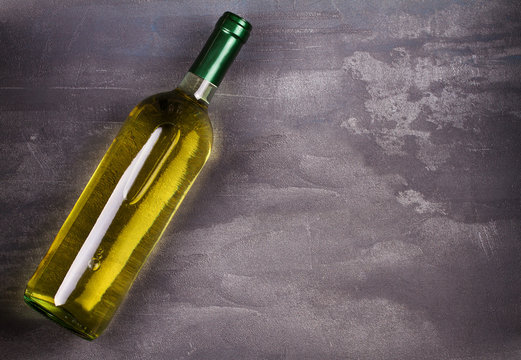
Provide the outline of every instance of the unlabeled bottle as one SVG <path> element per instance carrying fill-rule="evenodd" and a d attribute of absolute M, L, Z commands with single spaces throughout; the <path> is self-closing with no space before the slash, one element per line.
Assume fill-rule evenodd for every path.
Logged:
<path fill-rule="evenodd" d="M 84 190 L 35 273 L 29 281 L 23 298 L 30 306 L 84 338 L 92 340 L 98 337 L 107 326 L 134 280 L 137 274 L 208 158 L 212 143 L 212 128 L 207 112 L 207 105 L 225 73 L 249 35 L 252 25 L 238 16 L 227 11 L 218 21 L 208 41 L 181 83 L 175 90 L 150 96 L 133 109 Z"/>

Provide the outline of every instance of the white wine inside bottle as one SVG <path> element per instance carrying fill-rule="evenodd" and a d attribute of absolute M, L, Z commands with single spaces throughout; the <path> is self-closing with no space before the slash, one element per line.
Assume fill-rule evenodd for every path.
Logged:
<path fill-rule="evenodd" d="M 101 162 L 54 241 L 48 253 L 29 282 L 26 292 L 26 297 L 44 310 L 59 311 L 83 328 L 78 331 L 95 334 L 103 324 L 92 326 L 88 318 L 77 319 L 71 314 L 88 313 L 97 324 L 99 318 L 109 319 L 129 288 L 140 268 L 209 156 L 212 142 L 212 128 L 204 107 L 178 90 L 153 96 L 144 101 L 133 110 Z"/>
<path fill-rule="evenodd" d="M 212 128 L 207 112 L 207 105 L 213 93 L 241 46 L 246 41 L 251 25 L 236 15 L 226 12 L 221 18 L 205 47 L 179 87 L 174 90 L 149 97 L 133 109 L 90 180 L 26 288 L 24 299 L 32 307 L 86 339 L 95 339 L 105 329 L 129 289 L 140 269 L 210 155 L 212 143 Z"/>

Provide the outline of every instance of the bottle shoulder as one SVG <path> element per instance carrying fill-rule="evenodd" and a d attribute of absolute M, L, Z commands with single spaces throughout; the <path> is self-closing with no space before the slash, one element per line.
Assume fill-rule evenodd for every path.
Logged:
<path fill-rule="evenodd" d="M 180 127 L 196 129 L 197 128 L 211 128 L 211 125 L 207 110 L 207 106 L 191 98 L 178 89 L 171 91 L 155 94 L 146 98 L 137 105 L 129 115 L 129 119 L 151 123 L 158 125 L 164 123 L 169 123 Z"/>
<path fill-rule="evenodd" d="M 169 91 L 155 94 L 148 97 L 141 101 L 139 105 L 150 105 L 154 107 L 157 112 L 166 112 L 171 111 L 175 108 L 186 110 L 194 113 L 207 114 L 207 105 L 196 100 L 178 89 L 176 89 Z"/>

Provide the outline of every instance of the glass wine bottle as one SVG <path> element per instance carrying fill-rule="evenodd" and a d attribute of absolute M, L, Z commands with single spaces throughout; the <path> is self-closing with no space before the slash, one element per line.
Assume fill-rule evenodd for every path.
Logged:
<path fill-rule="evenodd" d="M 252 25 L 238 16 L 227 11 L 218 21 L 215 28 L 203 49 L 176 90 L 154 95 L 142 101 L 131 112 L 73 208 L 44 258 L 29 281 L 24 296 L 25 301 L 33 308 L 82 337 L 91 340 L 97 338 L 107 326 L 149 254 L 160 237 L 208 158 L 212 143 L 212 128 L 207 112 L 207 106 L 225 73 L 249 35 Z"/>

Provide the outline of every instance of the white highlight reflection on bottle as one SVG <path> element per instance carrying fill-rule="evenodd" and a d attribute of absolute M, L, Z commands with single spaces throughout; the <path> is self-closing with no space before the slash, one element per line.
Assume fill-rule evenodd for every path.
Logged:
<path fill-rule="evenodd" d="M 54 297 L 55 306 L 60 306 L 66 303 L 67 300 L 87 268 L 100 243 L 122 204 L 127 197 L 129 191 L 162 132 L 162 128 L 158 127 L 151 135 L 147 141 L 128 167 L 123 174 L 100 214 L 84 243 L 75 258 Z"/>

